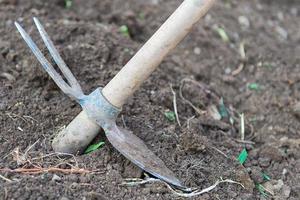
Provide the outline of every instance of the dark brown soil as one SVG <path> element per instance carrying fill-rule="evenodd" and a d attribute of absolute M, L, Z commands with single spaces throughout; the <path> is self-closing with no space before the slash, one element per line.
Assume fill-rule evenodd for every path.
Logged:
<path fill-rule="evenodd" d="M 260 0 L 246 1 L 229 0 L 219 2 L 182 43 L 166 59 L 124 107 L 119 122 L 139 136 L 166 164 L 186 186 L 202 188 L 208 187 L 221 178 L 234 180 L 242 183 L 246 188 L 233 184 L 222 184 L 212 191 L 193 199 L 300 199 L 300 72 L 300 2 L 296 0 Z M 106 140 L 104 147 L 90 154 L 64 159 L 52 154 L 51 141 L 56 133 L 80 112 L 80 107 L 64 95 L 41 68 L 17 32 L 13 24 L 15 20 L 19 21 L 40 45 L 43 46 L 31 18 L 36 15 L 42 21 L 63 57 L 87 93 L 99 86 L 105 85 L 155 31 L 180 3 L 180 0 L 126 0 L 105 0 L 83 1 L 75 0 L 70 8 L 66 8 L 63 0 L 44 1 L 34 0 L 0 0 L 0 169 L 34 168 L 34 167 L 70 169 L 71 165 L 88 170 L 98 170 L 97 172 L 82 174 L 66 174 L 56 171 L 37 174 L 29 174 L 0 171 L 0 199 L 172 199 L 177 198 L 162 184 L 148 184 L 135 187 L 119 186 L 125 178 L 143 178 L 143 173 L 112 148 Z M 224 99 L 226 108 L 233 114 L 234 126 L 227 118 L 220 120 L 215 119 L 207 112 L 200 115 L 178 95 L 184 79 L 194 80 L 183 82 L 182 95 L 201 110 L 206 111 L 213 106 L 218 106 L 220 98 Z M 172 97 L 171 84 L 177 94 L 177 104 L 181 127 L 175 122 L 171 122 L 163 115 L 166 111 L 173 110 Z M 248 143 L 240 143 L 239 117 L 238 113 L 245 113 L 246 129 L 245 137 Z M 250 153 L 244 165 L 240 165 L 236 159 L 244 147 Z M 224 42 L 215 30 L 216 26 L 222 27 L 229 36 L 229 42 Z M 274 196 L 265 197 L 254 187 L 259 184 L 264 185 Z M 247 60 L 240 60 L 239 47 L 244 40 Z M 131 37 L 126 37 L 119 30 L 120 25 L 128 25 Z M 27 161 L 19 159 L 34 142 L 37 142 L 27 153 Z M 243 63 L 245 68 L 234 77 L 232 74 Z M 251 83 L 258 83 L 259 89 L 248 89 Z M 272 179 L 268 181 L 262 178 L 262 173 L 266 174 Z"/>

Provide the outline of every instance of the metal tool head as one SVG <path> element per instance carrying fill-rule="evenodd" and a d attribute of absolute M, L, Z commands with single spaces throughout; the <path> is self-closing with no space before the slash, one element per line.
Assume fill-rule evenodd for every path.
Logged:
<path fill-rule="evenodd" d="M 171 170 L 167 168 L 163 161 L 158 157 L 150 150 L 148 148 L 141 139 L 129 131 L 117 126 L 115 123 L 109 130 L 105 130 L 106 136 L 111 143 L 118 151 L 135 164 L 142 169 L 155 177 L 156 177 L 179 188 L 185 188 L 175 176 Z"/>
<path fill-rule="evenodd" d="M 119 112 L 120 111 L 108 102 L 99 89 L 96 90 L 89 95 L 84 95 L 79 84 L 57 51 L 45 30 L 37 18 L 33 19 L 43 40 L 51 55 L 67 81 L 66 83 L 61 76 L 44 56 L 28 34 L 24 30 L 16 21 L 15 23 L 16 27 L 27 44 L 42 65 L 45 70 L 60 88 L 62 91 L 78 102 L 87 113 L 90 118 L 95 121 L 99 126 L 103 128 L 110 143 L 123 155 L 143 170 L 156 177 L 179 188 L 185 188 L 175 176 L 172 171 L 167 168 L 163 161 L 159 158 L 150 150 L 147 147 L 142 140 L 130 132 L 116 125 L 115 119 Z"/>

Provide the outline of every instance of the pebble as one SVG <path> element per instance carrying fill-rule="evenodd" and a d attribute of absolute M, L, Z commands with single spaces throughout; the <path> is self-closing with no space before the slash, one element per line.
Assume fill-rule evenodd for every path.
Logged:
<path fill-rule="evenodd" d="M 61 177 L 57 176 L 59 175 L 54 174 L 52 178 L 52 181 L 56 182 L 61 181 Z"/>
<path fill-rule="evenodd" d="M 243 27 L 245 28 L 249 28 L 250 26 L 250 22 L 248 18 L 244 16 L 239 16 L 238 19 L 239 24 Z"/>
<path fill-rule="evenodd" d="M 200 55 L 201 51 L 202 50 L 198 47 L 195 47 L 194 50 L 194 54 L 199 55 Z"/>
<path fill-rule="evenodd" d="M 297 16 L 298 14 L 298 9 L 295 7 L 293 7 L 293 9 L 292 7 L 290 11 L 292 15 Z"/>
<path fill-rule="evenodd" d="M 284 19 L 284 14 L 282 12 L 278 12 L 277 15 L 278 20 L 283 21 Z"/>
<path fill-rule="evenodd" d="M 229 67 L 225 69 L 225 74 L 230 74 L 231 73 L 231 69 Z"/>
<path fill-rule="evenodd" d="M 276 26 L 275 29 L 276 31 L 282 39 L 287 40 L 288 38 L 288 32 L 283 28 L 279 26 Z"/>
<path fill-rule="evenodd" d="M 282 172 L 282 175 L 285 176 L 288 172 L 286 168 L 284 168 Z"/>
<path fill-rule="evenodd" d="M 276 191 L 282 190 L 280 189 L 284 186 L 284 182 L 280 179 L 281 180 L 277 180 L 275 184 L 274 182 L 273 185 L 274 190 L 278 190 Z"/>
<path fill-rule="evenodd" d="M 289 185 L 284 184 L 283 180 L 281 179 L 277 180 L 273 180 L 269 182 L 271 185 L 270 190 L 271 188 L 271 191 L 275 193 L 276 194 L 277 194 L 276 196 L 280 197 L 282 199 L 287 199 L 290 195 L 291 191 L 291 187 L 287 186 Z"/>

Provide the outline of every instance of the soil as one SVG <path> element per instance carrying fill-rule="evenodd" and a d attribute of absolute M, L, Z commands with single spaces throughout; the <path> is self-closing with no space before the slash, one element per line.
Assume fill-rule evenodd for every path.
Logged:
<path fill-rule="evenodd" d="M 300 2 L 296 0 L 287 1 L 283 0 L 233 0 L 229 1 L 218 1 L 216 5 L 175 50 L 170 54 L 123 108 L 118 123 L 128 128 L 141 138 L 156 155 L 163 159 L 165 163 L 187 187 L 207 188 L 221 178 L 237 181 L 243 184 L 245 189 L 238 184 L 222 183 L 210 192 L 192 199 L 300 199 L 300 62 Z M 87 94 L 97 87 L 103 86 L 110 80 L 156 30 L 181 2 L 180 0 L 126 0 L 116 0 L 72 1 L 71 7 L 67 8 L 63 0 L 46 1 L 32 0 L 0 0 L 0 179 L 0 199 L 178 199 L 163 183 L 148 184 L 131 187 L 119 185 L 127 178 L 145 178 L 144 174 L 117 152 L 102 135 L 101 140 L 105 141 L 104 147 L 92 153 L 69 158 L 64 158 L 53 153 L 51 141 L 56 133 L 73 119 L 82 109 L 65 95 L 60 90 L 42 69 L 21 38 L 13 24 L 15 20 L 19 21 L 42 48 L 43 45 L 31 18 L 36 15 L 41 20 L 65 61 L 79 81 Z M 56 170 L 34 174 L 18 173 L 7 170 L 37 168 L 40 167 L 47 169 L 55 167 L 66 170 L 74 169 L 97 170 L 91 173 L 64 173 Z M 176 93 L 178 113 L 181 124 L 166 118 L 164 113 L 173 109 L 173 96 L 170 84 Z M 245 114 L 245 141 L 241 141 L 240 120 L 239 112 Z M 248 158 L 242 166 L 236 158 L 244 148 L 248 151 Z M 215 28 L 220 26 L 228 35 L 229 41 L 223 41 Z M 130 38 L 119 31 L 121 25 L 128 25 Z M 241 60 L 240 49 L 243 42 L 246 57 Z M 195 111 L 186 100 L 190 101 L 200 112 Z M 257 186 L 263 186 L 269 191 L 259 191 Z M 216 108 L 224 111 L 222 120 Z M 263 178 L 263 173 L 269 176 L 270 180 Z M 245 66 L 242 70 L 236 71 L 241 65 Z M 219 104 L 222 97 L 224 104 Z"/>

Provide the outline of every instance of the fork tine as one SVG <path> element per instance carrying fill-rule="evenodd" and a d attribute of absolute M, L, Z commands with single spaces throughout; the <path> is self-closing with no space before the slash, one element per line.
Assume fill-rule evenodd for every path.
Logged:
<path fill-rule="evenodd" d="M 30 37 L 20 25 L 18 22 L 15 22 L 15 25 L 23 38 L 36 57 L 42 65 L 45 70 L 50 76 L 62 91 L 67 94 L 72 94 L 72 89 L 62 78 L 55 70 L 51 64 L 49 62 L 43 55 L 40 50 Z"/>
<path fill-rule="evenodd" d="M 61 57 L 54 45 L 49 36 L 40 22 L 35 16 L 33 19 L 42 38 L 49 51 L 53 58 L 56 63 L 68 81 L 68 82 L 71 86 L 71 87 L 79 92 L 83 93 L 81 88 L 78 82 L 70 70 L 67 66 L 64 61 Z"/>

